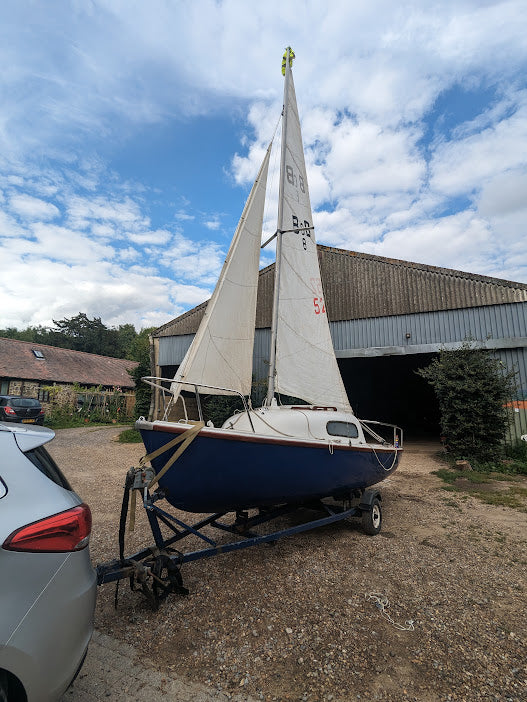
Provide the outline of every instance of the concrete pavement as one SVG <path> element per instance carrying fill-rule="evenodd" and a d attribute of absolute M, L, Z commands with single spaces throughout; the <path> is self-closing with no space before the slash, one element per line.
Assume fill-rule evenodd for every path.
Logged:
<path fill-rule="evenodd" d="M 156 702 L 161 700 L 179 702 L 258 702 L 241 693 L 233 695 L 202 685 L 184 680 L 168 672 L 159 672 L 151 661 L 143 658 L 137 649 L 95 630 L 84 666 L 74 683 L 62 698 L 62 702 L 106 702 L 110 699 L 126 702 Z"/>

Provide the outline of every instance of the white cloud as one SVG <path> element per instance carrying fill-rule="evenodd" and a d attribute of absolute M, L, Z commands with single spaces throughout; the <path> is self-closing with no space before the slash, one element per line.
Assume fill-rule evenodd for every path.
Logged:
<path fill-rule="evenodd" d="M 174 218 L 179 221 L 193 221 L 195 218 L 195 216 L 187 213 L 182 210 L 180 210 L 174 214 Z"/>
<path fill-rule="evenodd" d="M 222 268 L 225 253 L 217 244 L 210 242 L 196 242 L 177 234 L 169 250 L 165 255 L 165 261 L 177 277 L 194 281 L 199 281 L 206 285 L 214 285 Z"/>
<path fill-rule="evenodd" d="M 493 217 L 522 212 L 527 208 L 527 173 L 522 171 L 516 172 L 510 170 L 499 174 L 483 186 L 478 199 L 478 210 L 484 216 Z"/>
<path fill-rule="evenodd" d="M 54 204 L 26 194 L 20 194 L 11 196 L 9 204 L 11 210 L 25 220 L 48 220 L 57 218 L 60 214 L 59 209 Z"/>
<path fill-rule="evenodd" d="M 44 259 L 58 260 L 68 263 L 90 263 L 95 264 L 113 258 L 114 252 L 113 247 L 101 244 L 82 233 L 77 232 L 65 227 L 37 223 L 32 228 L 36 241 L 31 242 L 31 250 L 27 250 L 27 254 Z"/>
<path fill-rule="evenodd" d="M 87 197 L 73 196 L 66 202 L 66 212 L 71 226 L 77 229 L 85 229 L 94 221 L 98 227 L 102 223 L 111 224 L 122 230 L 139 231 L 149 227 L 150 223 L 149 218 L 142 215 L 139 205 L 130 198 L 118 201 L 103 196 Z"/>
<path fill-rule="evenodd" d="M 489 178 L 493 178 L 495 174 L 521 168 L 527 170 L 527 92 L 517 96 L 522 102 L 512 114 L 489 126 L 482 131 L 438 146 L 435 151 L 431 166 L 431 188 L 447 195 L 457 195 L 481 188 Z"/>
<path fill-rule="evenodd" d="M 163 245 L 169 242 L 172 236 L 171 232 L 167 230 L 156 230 L 154 231 L 132 232 L 128 233 L 126 238 L 134 243 L 139 244 Z"/>
<path fill-rule="evenodd" d="M 382 241 L 365 243 L 365 251 L 405 260 L 427 263 L 433 261 L 436 266 L 451 267 L 451 260 L 457 261 L 456 268 L 469 272 L 480 269 L 483 258 L 482 254 L 488 247 L 492 240 L 492 233 L 488 224 L 473 212 L 468 211 L 458 214 L 424 222 L 385 234 Z"/>
<path fill-rule="evenodd" d="M 22 237 L 27 236 L 26 230 L 18 224 L 14 218 L 8 213 L 0 209 L 0 242 L 2 237 Z"/>
<path fill-rule="evenodd" d="M 215 231 L 219 230 L 221 225 L 219 218 L 217 216 L 203 222 L 206 228 L 210 230 Z"/>
<path fill-rule="evenodd" d="M 322 243 L 526 281 L 527 91 L 525 84 L 527 17 L 523 0 L 487 2 L 461 0 L 438 3 L 410 0 L 403 6 L 390 0 L 304 1 L 300 20 L 298 3 L 197 0 L 189 4 L 131 0 L 94 0 L 55 8 L 21 0 L 0 6 L 0 24 L 3 28 L 0 119 L 0 288 L 2 317 L 19 326 L 85 311 L 108 322 L 161 323 L 206 298 L 220 270 L 227 245 L 218 235 L 223 221 L 239 219 L 226 202 L 196 203 L 192 173 L 185 190 L 162 194 L 158 183 L 143 176 L 148 157 L 140 147 L 144 130 L 175 134 L 183 121 L 202 115 L 229 117 L 240 144 L 227 173 L 232 183 L 249 188 L 275 129 L 282 102 L 280 62 L 284 47 L 292 40 L 297 56 L 294 68 L 317 236 Z M 485 97 L 465 118 L 460 104 L 452 106 L 457 122 L 447 129 L 449 115 L 434 112 L 452 87 Z M 275 231 L 277 163 L 272 159 L 268 179 L 275 189 L 265 213 L 266 235 Z M 211 240 L 194 240 L 195 222 L 202 221 Z M 28 280 L 27 287 L 15 293 L 15 280 Z M 195 148 L 205 150 L 197 136 Z M 172 167 L 179 168 L 176 153 Z"/>
<path fill-rule="evenodd" d="M 132 247 L 129 247 L 125 249 L 118 249 L 117 254 L 120 261 L 127 262 L 137 261 L 140 257 L 140 252 L 136 249 Z"/>

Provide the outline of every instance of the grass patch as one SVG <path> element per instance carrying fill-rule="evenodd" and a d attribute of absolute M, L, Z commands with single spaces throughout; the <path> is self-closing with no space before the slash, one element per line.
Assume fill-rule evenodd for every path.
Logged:
<path fill-rule="evenodd" d="M 75 416 L 46 416 L 44 420 L 44 426 L 54 429 L 62 429 L 86 427 L 101 426 L 107 426 L 109 427 L 115 424 L 121 426 L 126 423 L 125 421 L 107 420 L 102 420 L 85 418 L 73 415 Z"/>
<path fill-rule="evenodd" d="M 497 457 L 491 461 L 480 461 L 473 459 L 469 459 L 473 471 L 478 474 L 489 474 L 512 475 L 527 476 L 527 442 L 523 441 L 517 441 L 513 446 L 505 446 L 501 457 Z M 452 468 L 456 470 L 456 457 L 451 454 L 437 453 L 439 459 Z"/>
<path fill-rule="evenodd" d="M 527 512 L 527 509 L 523 501 L 510 492 L 476 492 L 472 494 L 486 504 L 507 507 L 519 510 L 523 512 Z"/>
<path fill-rule="evenodd" d="M 445 501 L 444 499 L 444 504 L 449 507 L 454 508 L 460 511 L 462 511 L 457 501 L 450 499 L 446 499 Z"/>
<path fill-rule="evenodd" d="M 133 428 L 129 428 L 121 432 L 119 435 L 118 441 L 121 443 L 141 443 L 142 441 L 141 435 L 139 431 Z"/>
<path fill-rule="evenodd" d="M 453 485 L 459 480 L 463 479 L 471 483 L 481 484 L 482 483 L 488 483 L 492 481 L 492 477 L 489 473 L 477 471 L 460 471 L 449 469 L 441 469 L 432 472 L 448 484 Z"/>
<path fill-rule="evenodd" d="M 476 498 L 486 504 L 511 508 L 527 513 L 527 487 L 518 484 L 519 481 L 525 482 L 519 474 L 506 474 L 498 472 L 470 471 L 462 471 L 446 468 L 442 468 L 433 472 L 445 483 L 441 486 L 442 490 L 460 495 L 464 493 L 461 499 L 468 499 L 469 495 Z M 450 501 L 445 502 L 451 506 Z"/>
<path fill-rule="evenodd" d="M 450 484 L 449 485 L 445 485 L 440 488 L 444 491 L 451 492 L 459 492 L 460 490 L 456 485 Z"/>

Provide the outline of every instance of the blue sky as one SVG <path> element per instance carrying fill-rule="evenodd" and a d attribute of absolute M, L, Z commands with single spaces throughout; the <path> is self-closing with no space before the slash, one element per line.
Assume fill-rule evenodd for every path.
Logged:
<path fill-rule="evenodd" d="M 317 241 L 329 245 L 527 283 L 527 5 L 524 0 L 501 2 L 467 0 L 395 3 L 391 0 L 269 1 L 78 0 L 47 2 L 3 0 L 0 9 L 0 328 L 44 324 L 83 312 L 111 326 L 132 322 L 137 329 L 164 323 L 209 297 L 251 184 L 280 115 L 282 96 L 281 56 L 287 44 L 295 49 L 294 77 L 302 124 Z M 265 214 L 265 236 L 274 231 L 277 204 L 272 201 Z M 276 160 L 272 161 L 270 181 L 276 184 Z M 261 265 L 271 263 L 272 252 L 264 252 Z"/>

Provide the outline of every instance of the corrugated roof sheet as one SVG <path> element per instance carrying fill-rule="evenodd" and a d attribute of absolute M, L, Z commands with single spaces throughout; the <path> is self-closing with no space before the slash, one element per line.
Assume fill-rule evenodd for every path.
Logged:
<path fill-rule="evenodd" d="M 326 307 L 330 321 L 361 319 L 444 310 L 460 309 L 488 305 L 527 301 L 527 284 L 520 283 L 444 268 L 318 245 L 322 281 L 325 293 Z M 257 328 L 270 327 L 274 278 L 274 264 L 260 271 L 256 323 Z M 203 316 L 207 303 L 205 302 L 159 328 L 153 336 L 168 336 L 195 333 Z"/>
<path fill-rule="evenodd" d="M 0 338 L 0 377 L 44 382 L 77 383 L 84 385 L 99 385 L 110 387 L 133 388 L 134 383 L 127 371 L 137 367 L 137 362 L 92 354 L 66 349 L 5 338 Z M 43 358 L 37 358 L 33 352 L 34 348 L 42 353 Z"/>

